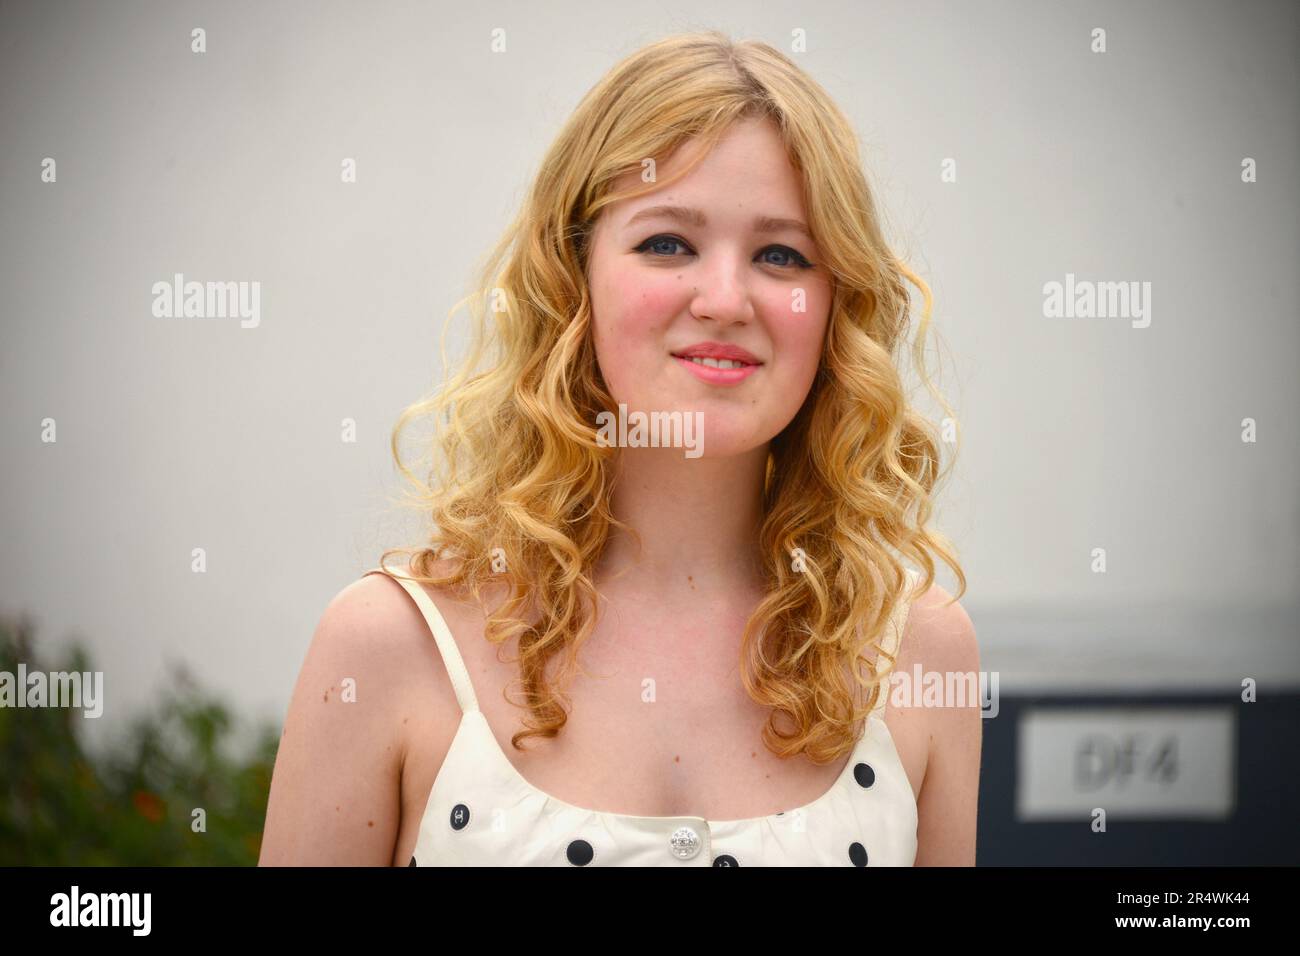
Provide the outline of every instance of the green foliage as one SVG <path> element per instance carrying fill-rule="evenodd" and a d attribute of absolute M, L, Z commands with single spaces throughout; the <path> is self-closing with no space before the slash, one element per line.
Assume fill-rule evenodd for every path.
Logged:
<path fill-rule="evenodd" d="M 279 732 L 268 726 L 258 727 L 252 754 L 239 758 L 227 754 L 227 741 L 234 729 L 230 709 L 200 689 L 184 668 L 173 667 L 166 690 L 152 712 L 135 717 L 123 739 L 102 756 L 86 753 L 79 738 L 85 719 L 81 710 L 68 707 L 0 708 L 0 865 L 85 865 L 89 866 L 252 865 L 257 861 Z M 75 646 L 64 663 L 54 664 L 36 659 L 28 621 L 0 619 L 0 670 L 16 675 L 20 660 L 32 671 L 94 671 L 82 646 Z M 194 809 L 206 811 L 205 832 L 193 832 Z"/>

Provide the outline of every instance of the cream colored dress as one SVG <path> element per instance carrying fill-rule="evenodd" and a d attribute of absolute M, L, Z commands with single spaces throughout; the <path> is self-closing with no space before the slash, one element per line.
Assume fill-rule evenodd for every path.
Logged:
<path fill-rule="evenodd" d="M 528 783 L 505 755 L 479 707 L 465 664 L 444 619 L 425 590 L 402 570 L 380 567 L 365 573 L 387 573 L 407 591 L 422 613 L 439 648 L 462 712 L 462 719 L 431 790 L 421 822 L 411 866 L 911 866 L 916 856 L 918 811 L 912 789 L 883 716 L 886 695 L 881 695 L 842 773 L 827 792 L 806 805 L 765 816 L 736 820 L 708 820 L 695 816 L 636 816 L 591 810 L 563 802 Z M 910 604 L 902 600 L 880 643 L 895 655 Z M 917 573 L 907 568 L 909 590 L 916 585 Z"/>

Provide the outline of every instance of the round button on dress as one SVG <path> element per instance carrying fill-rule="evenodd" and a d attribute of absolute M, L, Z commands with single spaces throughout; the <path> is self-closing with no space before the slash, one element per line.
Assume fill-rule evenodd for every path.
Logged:
<path fill-rule="evenodd" d="M 684 860 L 691 859 L 697 855 L 702 845 L 700 838 L 694 829 L 686 826 L 682 826 L 675 830 L 670 838 L 670 847 L 673 854 L 678 858 Z"/>

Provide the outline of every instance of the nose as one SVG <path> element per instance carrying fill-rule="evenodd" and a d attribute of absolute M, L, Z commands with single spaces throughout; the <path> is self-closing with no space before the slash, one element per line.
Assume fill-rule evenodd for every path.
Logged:
<path fill-rule="evenodd" d="M 750 285 L 749 261 L 740 253 L 719 253 L 713 256 L 704 269 L 697 271 L 700 281 L 694 288 L 690 309 L 696 319 L 711 320 L 727 324 L 752 321 L 755 313 Z"/>

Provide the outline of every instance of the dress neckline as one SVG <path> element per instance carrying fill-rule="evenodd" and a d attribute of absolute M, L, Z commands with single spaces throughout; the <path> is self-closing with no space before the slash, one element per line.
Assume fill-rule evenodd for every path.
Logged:
<path fill-rule="evenodd" d="M 828 789 L 808 803 L 775 813 L 746 818 L 725 820 L 713 820 L 689 814 L 666 816 L 637 815 L 597 810 L 576 805 L 556 797 L 538 787 L 526 779 L 505 753 L 481 710 L 463 711 L 456 737 L 465 728 L 467 719 L 475 719 L 480 734 L 486 738 L 487 748 L 515 782 L 532 793 L 562 808 L 608 820 L 629 823 L 659 823 L 672 820 L 693 820 L 705 824 L 711 828 L 721 826 L 749 826 L 794 812 L 809 813 L 828 801 L 845 786 L 861 759 L 868 742 L 868 736 L 874 726 L 878 726 L 892 743 L 892 737 L 883 719 L 875 711 L 865 719 L 863 732 L 858 737 L 847 761 Z M 910 796 L 910 781 L 907 785 Z"/>
<path fill-rule="evenodd" d="M 451 745 L 452 750 L 467 728 L 466 717 L 474 721 L 493 760 L 500 763 L 504 772 L 520 787 L 552 804 L 579 813 L 628 824 L 657 823 L 673 820 L 690 820 L 712 827 L 743 827 L 769 821 L 788 813 L 813 811 L 826 803 L 847 786 L 870 743 L 869 736 L 874 728 L 887 744 L 887 757 L 901 778 L 909 800 L 915 804 L 916 798 L 891 732 L 883 717 L 889 687 L 887 683 L 880 690 L 886 697 L 878 700 L 863 721 L 863 727 L 845 764 L 828 789 L 808 803 L 772 814 L 729 820 L 712 820 L 694 815 L 656 816 L 635 815 L 582 807 L 556 797 L 528 781 L 508 757 L 478 705 L 472 682 L 455 638 L 440 610 L 425 588 L 406 573 L 381 566 L 366 573 L 384 573 L 397 579 L 417 603 L 438 645 L 461 708 L 461 717 Z M 885 637 L 893 653 L 902 639 L 903 620 L 896 618 L 885 626 L 896 628 L 892 639 Z M 918 573 L 905 568 L 907 580 L 914 582 Z M 446 758 L 435 778 L 434 787 L 447 763 Z"/>

